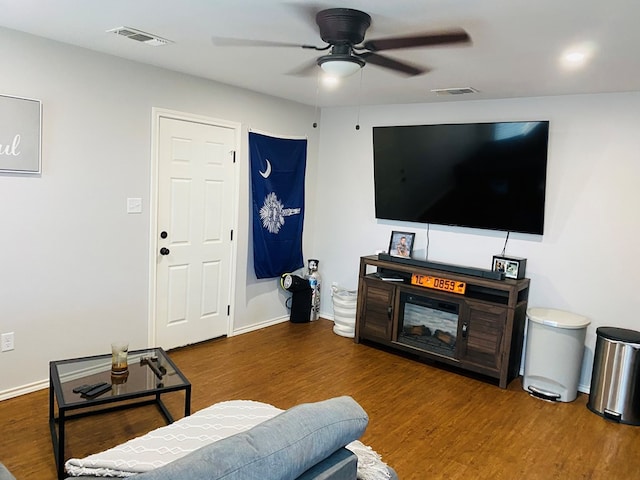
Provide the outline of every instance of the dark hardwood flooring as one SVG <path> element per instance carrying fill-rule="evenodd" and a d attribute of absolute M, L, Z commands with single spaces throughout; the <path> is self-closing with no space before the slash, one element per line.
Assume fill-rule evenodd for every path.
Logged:
<path fill-rule="evenodd" d="M 505 391 L 492 384 L 409 359 L 335 335 L 330 321 L 320 320 L 309 324 L 285 323 L 231 338 L 224 338 L 172 351 L 170 355 L 193 384 L 192 411 L 229 399 L 250 399 L 269 403 L 281 408 L 341 395 L 352 395 L 370 415 L 370 425 L 361 440 L 382 455 L 383 460 L 395 468 L 402 480 L 449 479 L 640 479 L 640 427 L 613 424 L 586 409 L 587 396 L 580 394 L 575 402 L 554 404 L 531 398 L 521 388 L 520 380 L 514 380 Z M 43 390 L 0 402 L 0 459 L 19 479 L 55 479 L 55 467 L 48 425 L 48 390 Z M 74 420 L 67 424 L 66 457 L 81 457 L 106 449 L 163 425 L 163 418 L 153 405 Z M 182 414 L 183 393 L 167 395 L 167 405 L 177 418 Z"/>

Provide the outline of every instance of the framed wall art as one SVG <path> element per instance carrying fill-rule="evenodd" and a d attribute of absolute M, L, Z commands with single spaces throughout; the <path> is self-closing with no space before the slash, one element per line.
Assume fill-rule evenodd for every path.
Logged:
<path fill-rule="evenodd" d="M 389 255 L 399 257 L 410 258 L 412 253 L 415 235 L 415 233 L 396 231 L 392 231 L 389 248 Z"/>
<path fill-rule="evenodd" d="M 41 136 L 42 114 L 41 102 L 37 100 L 0 94 L 0 173 L 29 174 L 41 174 Z"/>

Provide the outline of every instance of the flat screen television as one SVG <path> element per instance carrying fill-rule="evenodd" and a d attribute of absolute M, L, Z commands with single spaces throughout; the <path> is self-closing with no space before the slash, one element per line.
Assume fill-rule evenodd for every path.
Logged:
<path fill-rule="evenodd" d="M 549 121 L 523 121 L 513 122 L 450 124 L 373 127 L 373 151 L 376 218 L 383 219 L 535 234 L 543 234 Z"/>

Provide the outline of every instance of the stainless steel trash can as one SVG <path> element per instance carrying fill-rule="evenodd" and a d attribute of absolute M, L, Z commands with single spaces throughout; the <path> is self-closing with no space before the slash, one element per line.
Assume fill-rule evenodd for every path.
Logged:
<path fill-rule="evenodd" d="M 597 336 L 589 399 L 587 406 L 591 411 L 607 419 L 626 424 L 635 425 L 640 425 L 640 332 L 626 329 L 611 327 L 599 327 L 596 331 Z"/>
<path fill-rule="evenodd" d="M 556 309 L 542 308 L 531 308 L 527 310 L 528 322 L 523 383 L 523 389 L 535 397 L 550 401 L 570 402 L 575 400 L 577 396 L 579 379 L 583 360 L 585 336 L 587 327 L 590 323 L 589 319 L 581 315 Z"/>

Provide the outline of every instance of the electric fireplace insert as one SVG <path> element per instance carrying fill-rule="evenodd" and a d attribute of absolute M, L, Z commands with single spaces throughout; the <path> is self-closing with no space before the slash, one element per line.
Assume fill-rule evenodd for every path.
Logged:
<path fill-rule="evenodd" d="M 446 357 L 455 358 L 459 313 L 459 304 L 417 294 L 402 292 L 400 298 L 400 321 L 397 339 L 398 343 L 413 347 L 424 351 L 441 355 Z"/>

